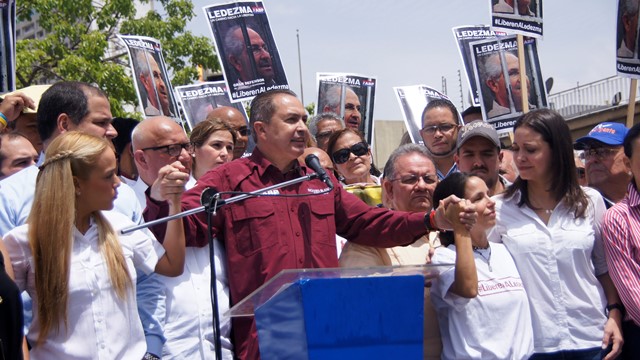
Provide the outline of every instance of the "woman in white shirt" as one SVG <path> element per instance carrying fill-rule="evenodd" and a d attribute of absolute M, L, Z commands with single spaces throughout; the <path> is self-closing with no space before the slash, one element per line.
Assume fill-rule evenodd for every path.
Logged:
<path fill-rule="evenodd" d="M 477 206 L 477 222 L 469 231 L 460 223 L 455 205 L 447 209 L 448 218 L 453 224 L 454 232 L 440 232 L 440 240 L 444 247 L 436 248 L 432 264 L 448 264 L 455 263 L 455 267 L 441 273 L 431 290 L 432 302 L 437 311 L 443 342 L 442 359 L 527 359 L 533 351 L 533 338 L 528 300 L 515 264 L 504 245 L 489 243 L 486 232 L 495 225 L 495 203 L 489 196 L 489 190 L 481 178 L 460 173 L 453 173 L 439 183 L 434 191 L 433 200 L 435 204 L 453 194 Z"/>
<path fill-rule="evenodd" d="M 147 273 L 154 271 L 166 275 L 176 276 L 182 273 L 184 264 L 185 238 L 181 219 L 167 223 L 167 235 L 162 245 L 141 231 L 119 236 L 118 231 L 133 224 L 125 216 L 107 210 L 112 209 L 120 181 L 117 175 L 115 154 L 108 140 L 77 132 L 67 132 L 54 140 L 47 148 L 45 160 L 38 176 L 33 205 L 27 224 L 10 231 L 4 239 L 12 264 L 16 281 L 21 290 L 26 290 L 34 300 L 34 317 L 27 337 L 32 347 L 30 354 L 32 359 L 141 359 L 147 350 L 136 306 L 135 285 L 136 267 Z M 180 212 L 180 197 L 188 175 L 181 172 L 178 163 L 160 169 L 162 181 L 173 185 L 163 194 L 168 201 L 172 213 Z"/>
<path fill-rule="evenodd" d="M 503 243 L 513 257 L 528 295 L 532 313 L 534 340 L 534 359 L 545 359 L 566 356 L 577 359 L 599 359 L 606 353 L 601 349 L 611 346 L 612 350 L 604 359 L 612 359 L 619 354 L 621 345 L 621 313 L 614 306 L 619 303 L 618 295 L 609 276 L 603 250 L 601 227 L 605 206 L 602 198 L 595 190 L 578 186 L 570 131 L 562 116 L 551 110 L 539 108 L 520 117 L 514 126 L 514 139 L 512 147 L 519 176 L 507 192 L 496 197 L 497 224 L 489 236 L 490 241 Z M 611 309 L 607 317 L 605 308 Z"/>

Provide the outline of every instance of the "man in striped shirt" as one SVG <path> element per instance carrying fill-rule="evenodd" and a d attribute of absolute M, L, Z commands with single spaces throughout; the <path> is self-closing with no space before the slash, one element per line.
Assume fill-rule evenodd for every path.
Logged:
<path fill-rule="evenodd" d="M 607 311 L 621 311 L 626 312 L 623 323 L 624 344 L 622 356 L 623 359 L 630 359 L 640 354 L 640 193 L 638 189 L 640 182 L 640 123 L 630 129 L 623 143 L 624 153 L 629 160 L 633 177 L 627 188 L 627 195 L 607 212 L 604 219 L 603 232 L 605 251 L 610 276 L 613 281 L 623 304 L 608 304 Z"/>

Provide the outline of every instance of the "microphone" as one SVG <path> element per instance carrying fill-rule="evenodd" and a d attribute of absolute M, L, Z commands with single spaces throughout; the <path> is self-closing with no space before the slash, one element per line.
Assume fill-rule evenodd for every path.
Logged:
<path fill-rule="evenodd" d="M 205 188 L 201 194 L 200 201 L 201 205 L 208 208 L 212 203 L 212 200 L 217 197 L 218 193 L 218 191 L 214 188 L 209 187 Z"/>
<path fill-rule="evenodd" d="M 306 166 L 314 170 L 318 178 L 326 184 L 330 189 L 334 188 L 330 178 L 326 172 L 326 171 L 321 165 L 318 157 L 314 154 L 309 154 L 305 159 Z"/>

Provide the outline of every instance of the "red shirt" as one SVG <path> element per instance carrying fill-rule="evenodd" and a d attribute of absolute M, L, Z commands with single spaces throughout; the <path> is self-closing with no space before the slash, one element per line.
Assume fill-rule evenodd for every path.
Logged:
<path fill-rule="evenodd" d="M 252 198 L 222 206 L 213 220 L 213 235 L 224 241 L 228 263 L 228 270 L 231 306 L 237 303 L 284 269 L 292 269 L 338 267 L 335 233 L 356 243 L 379 247 L 391 247 L 410 244 L 427 232 L 423 222 L 424 213 L 406 213 L 371 207 L 339 186 L 325 194 L 317 194 L 328 187 L 318 179 L 300 183 L 277 190 L 278 195 L 313 195 L 300 197 L 264 196 Z M 199 207 L 201 194 L 206 187 L 214 187 L 221 192 L 250 192 L 302 176 L 313 171 L 300 164 L 285 174 L 266 160 L 257 147 L 250 157 L 232 161 L 205 174 L 194 187 L 183 195 L 182 206 L 184 210 Z M 238 318 L 233 321 L 235 353 L 240 359 L 259 359 L 259 353 L 254 318 Z M 187 246 L 204 246 L 207 242 L 205 213 L 187 216 L 184 222 Z M 168 212 L 167 204 L 149 200 L 144 215 L 147 221 L 166 216 Z M 163 238 L 164 226 L 157 226 L 152 229 L 158 238 Z M 332 176 L 333 183 L 338 184 L 337 180 Z"/>

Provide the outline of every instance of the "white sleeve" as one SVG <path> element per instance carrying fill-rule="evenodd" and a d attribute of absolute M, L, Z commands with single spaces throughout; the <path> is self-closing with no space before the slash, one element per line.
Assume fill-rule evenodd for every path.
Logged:
<path fill-rule="evenodd" d="M 445 308 L 450 307 L 458 311 L 461 311 L 469 301 L 469 299 L 459 296 L 451 292 L 450 289 L 455 279 L 455 266 L 440 273 L 431 290 L 433 303 L 436 310 L 441 310 Z M 453 245 L 446 248 L 442 247 L 436 249 L 432 260 L 432 264 L 454 264 L 456 259 L 455 247 Z"/>
<path fill-rule="evenodd" d="M 138 230 L 126 235 L 121 235 L 121 241 L 127 241 L 132 246 L 133 254 L 133 262 L 135 267 L 147 274 L 153 273 L 160 258 L 164 256 L 165 252 L 164 248 L 153 236 L 150 232 Z"/>
<path fill-rule="evenodd" d="M 592 260 L 595 270 L 595 275 L 598 276 L 602 275 L 608 272 L 608 268 L 604 251 L 603 237 L 602 232 L 604 216 L 606 210 L 606 206 L 602 197 L 597 191 L 589 189 L 587 193 L 589 200 L 589 205 L 593 210 L 592 214 L 589 210 L 587 213 L 587 218 L 593 214 L 592 224 L 595 237 L 592 255 Z"/>
<path fill-rule="evenodd" d="M 15 278 L 14 281 L 20 290 L 24 292 L 27 288 L 28 276 L 30 269 L 30 256 L 29 245 L 27 239 L 20 236 L 22 232 L 20 227 L 7 233 L 3 239 L 6 248 L 9 255 L 9 259 L 4 259 L 11 262 Z"/>

